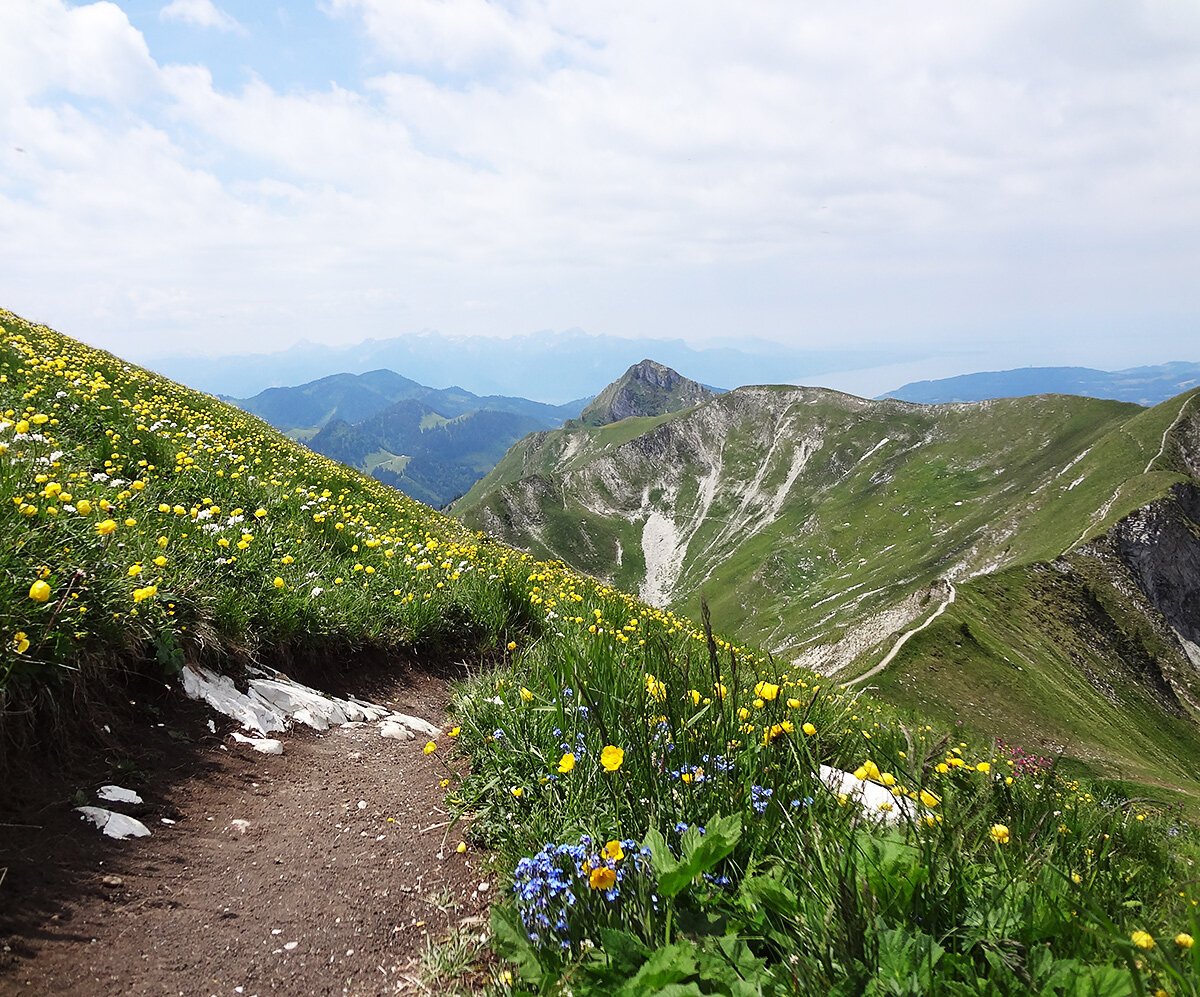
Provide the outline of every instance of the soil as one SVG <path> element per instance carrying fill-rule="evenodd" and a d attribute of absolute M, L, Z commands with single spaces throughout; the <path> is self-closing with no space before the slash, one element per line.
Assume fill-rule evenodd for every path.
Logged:
<path fill-rule="evenodd" d="M 437 753 L 424 754 L 424 737 L 405 742 L 381 738 L 376 725 L 349 726 L 318 733 L 303 728 L 284 736 L 283 756 L 261 755 L 229 738 L 233 722 L 174 692 L 156 702 L 135 703 L 104 749 L 68 771 L 9 776 L 0 801 L 0 994 L 123 995 L 363 995 L 424 992 L 419 973 L 425 947 L 457 930 L 481 932 L 497 883 L 477 850 L 456 851 L 464 828 L 451 826 L 441 780 L 458 778 L 445 762 L 451 741 L 441 736 Z M 445 727 L 446 678 L 414 670 L 404 677 L 375 674 L 369 698 Z M 137 817 L 153 831 L 149 838 L 108 840 L 71 809 L 81 803 L 109 806 Z M 96 803 L 95 790 L 109 782 L 136 790 L 145 802 L 137 808 Z"/>

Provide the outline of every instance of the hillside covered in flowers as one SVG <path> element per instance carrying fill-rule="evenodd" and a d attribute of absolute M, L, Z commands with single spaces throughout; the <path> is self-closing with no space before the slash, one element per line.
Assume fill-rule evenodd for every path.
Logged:
<path fill-rule="evenodd" d="M 493 664 L 456 694 L 451 735 L 428 750 L 469 758 L 469 774 L 447 785 L 448 800 L 471 835 L 511 874 L 511 890 L 492 911 L 493 947 L 508 963 L 485 985 L 496 992 L 639 994 L 1194 994 L 1199 992 L 1194 829 L 1174 812 L 1114 784 L 1065 781 L 1048 760 L 1013 747 L 962 740 L 713 633 L 707 619 L 686 621 L 575 573 L 502 546 L 352 470 L 315 455 L 242 412 L 6 312 L 0 312 L 0 700 L 3 743 L 11 748 L 34 738 L 33 720 L 54 722 L 72 705 L 110 695 L 147 672 L 171 681 L 185 663 L 202 662 L 236 674 L 248 662 L 353 661 L 355 654 L 464 655 Z"/>

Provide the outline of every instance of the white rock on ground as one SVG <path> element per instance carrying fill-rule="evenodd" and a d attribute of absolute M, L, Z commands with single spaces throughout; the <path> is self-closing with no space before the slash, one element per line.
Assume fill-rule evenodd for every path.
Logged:
<path fill-rule="evenodd" d="M 144 824 L 134 818 L 101 808 L 87 806 L 74 808 L 84 820 L 90 821 L 107 836 L 116 839 L 150 836 L 151 832 Z"/>
<path fill-rule="evenodd" d="M 182 679 L 185 692 L 190 698 L 204 700 L 220 712 L 238 721 L 246 731 L 262 735 L 286 730 L 296 721 L 320 732 L 347 724 L 380 723 L 380 736 L 401 740 L 411 740 L 416 732 L 432 739 L 441 733 L 440 728 L 418 717 L 391 711 L 386 707 L 355 698 L 337 699 L 283 677 L 257 677 L 250 680 L 247 693 L 241 693 L 230 678 L 195 665 L 187 665 L 183 670 Z M 270 753 L 281 753 L 263 748 L 255 748 Z M 234 735 L 245 744 L 250 741 Z"/>
<path fill-rule="evenodd" d="M 98 799 L 105 802 L 122 803 L 137 805 L 143 803 L 143 799 L 134 791 L 115 785 L 104 785 L 97 793 Z"/>
<path fill-rule="evenodd" d="M 286 723 L 283 717 L 265 704 L 255 702 L 237 689 L 230 677 L 187 664 L 182 671 L 181 678 L 185 693 L 190 698 L 205 701 L 217 711 L 238 721 L 245 729 L 264 734 L 286 729 Z"/>
<path fill-rule="evenodd" d="M 441 729 L 422 719 L 398 712 L 394 712 L 388 716 L 388 720 L 398 723 L 408 728 L 412 731 L 432 737 L 436 737 L 441 733 Z"/>
<path fill-rule="evenodd" d="M 842 794 L 858 803 L 864 816 L 890 823 L 897 823 L 905 819 L 913 819 L 916 814 L 915 804 L 907 797 L 894 795 L 887 787 L 867 780 L 860 780 L 851 773 L 824 765 L 820 765 L 820 779 L 833 793 Z"/>
<path fill-rule="evenodd" d="M 259 697 L 277 711 L 295 718 L 300 711 L 307 711 L 314 718 L 323 718 L 327 725 L 340 725 L 350 719 L 339 700 L 323 696 L 318 692 L 300 684 L 273 679 L 252 679 L 249 683 L 250 695 Z M 362 712 L 353 708 L 356 713 Z"/>
<path fill-rule="evenodd" d="M 234 740 L 248 745 L 254 750 L 264 754 L 283 755 L 283 744 L 279 739 L 247 737 L 235 731 L 231 735 Z"/>

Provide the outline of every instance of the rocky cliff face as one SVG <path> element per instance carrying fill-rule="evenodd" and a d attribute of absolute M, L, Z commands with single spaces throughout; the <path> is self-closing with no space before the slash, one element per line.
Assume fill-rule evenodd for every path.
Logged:
<path fill-rule="evenodd" d="M 1126 566 L 1151 605 L 1166 621 L 1178 637 L 1189 659 L 1200 671 L 1200 491 L 1194 484 L 1174 486 L 1169 498 L 1158 500 L 1142 508 L 1116 525 L 1110 534 L 1117 555 Z"/>

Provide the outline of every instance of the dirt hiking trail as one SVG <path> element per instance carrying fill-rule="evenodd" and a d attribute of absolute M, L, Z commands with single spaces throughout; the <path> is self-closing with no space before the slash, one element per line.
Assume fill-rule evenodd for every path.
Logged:
<path fill-rule="evenodd" d="M 117 730 L 112 747 L 48 780 L 32 772 L 7 778 L 0 812 L 0 994 L 113 995 L 364 995 L 424 992 L 415 976 L 427 939 L 439 940 L 460 924 L 483 931 L 486 907 L 497 887 L 473 848 L 457 853 L 462 828 L 450 828 L 440 781 L 456 778 L 443 761 L 453 743 L 442 735 L 437 753 L 424 754 L 425 739 L 387 740 L 371 725 L 285 734 L 283 756 L 262 755 L 230 739 L 235 723 L 176 692 L 140 706 L 139 722 Z M 150 837 L 111 841 L 72 810 L 107 782 L 139 792 L 145 804 L 126 810 L 153 831 Z M 369 691 L 373 700 L 445 727 L 446 680 L 416 672 L 378 680 Z"/>

